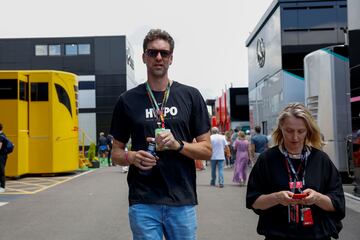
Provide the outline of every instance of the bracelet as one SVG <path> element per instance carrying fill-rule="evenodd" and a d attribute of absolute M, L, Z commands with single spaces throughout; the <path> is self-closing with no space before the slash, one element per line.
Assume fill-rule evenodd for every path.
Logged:
<path fill-rule="evenodd" d="M 125 162 L 129 164 L 130 166 L 130 163 L 128 157 L 128 151 L 125 151 Z"/>

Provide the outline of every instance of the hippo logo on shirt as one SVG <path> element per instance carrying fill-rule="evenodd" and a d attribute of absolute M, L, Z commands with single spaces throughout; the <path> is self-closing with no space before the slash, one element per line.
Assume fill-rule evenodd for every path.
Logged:
<path fill-rule="evenodd" d="M 174 107 L 165 107 L 164 112 L 164 117 L 167 117 L 168 113 L 169 114 L 172 116 L 176 116 L 178 114 L 178 110 L 177 108 L 173 106 Z M 145 118 L 147 119 L 151 118 L 155 118 L 156 117 L 153 108 L 148 108 L 150 109 L 145 109 Z"/>

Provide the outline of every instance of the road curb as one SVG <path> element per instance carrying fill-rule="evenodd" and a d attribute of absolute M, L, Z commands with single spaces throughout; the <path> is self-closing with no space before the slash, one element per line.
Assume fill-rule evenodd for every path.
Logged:
<path fill-rule="evenodd" d="M 359 201 L 360 203 L 360 197 L 357 197 L 352 194 L 346 192 L 344 193 L 345 197 L 355 200 Z"/>

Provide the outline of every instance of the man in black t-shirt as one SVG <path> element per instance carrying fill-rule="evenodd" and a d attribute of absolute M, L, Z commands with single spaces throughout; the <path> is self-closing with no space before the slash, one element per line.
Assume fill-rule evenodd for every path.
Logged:
<path fill-rule="evenodd" d="M 144 39 L 142 59 L 147 68 L 147 81 L 121 95 L 115 107 L 113 115 L 110 134 L 114 137 L 112 153 L 113 162 L 123 166 L 130 166 L 128 175 L 129 197 L 129 219 L 134 239 L 162 240 L 164 235 L 167 240 L 176 239 L 196 239 L 196 231 L 197 227 L 195 207 L 197 203 L 195 159 L 210 159 L 212 151 L 210 141 L 210 123 L 206 105 L 199 91 L 194 88 L 168 79 L 168 69 L 173 59 L 174 42 L 172 37 L 165 31 L 158 29 L 152 29 Z M 131 136 L 131 151 L 125 151 L 125 146 Z M 156 153 L 151 147 L 147 150 L 150 142 L 156 143 Z"/>

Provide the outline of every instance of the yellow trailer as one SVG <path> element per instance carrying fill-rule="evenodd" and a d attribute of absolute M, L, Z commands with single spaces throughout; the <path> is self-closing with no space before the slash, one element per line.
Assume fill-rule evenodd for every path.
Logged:
<path fill-rule="evenodd" d="M 52 173 L 67 172 L 76 170 L 79 166 L 78 125 L 78 87 L 76 75 L 70 73 L 58 71 L 17 71 L 0 71 L 0 121 L 4 126 L 4 131 L 13 142 L 15 146 L 14 152 L 9 155 L 6 167 L 6 176 L 16 177 L 24 174 L 41 173 Z"/>

